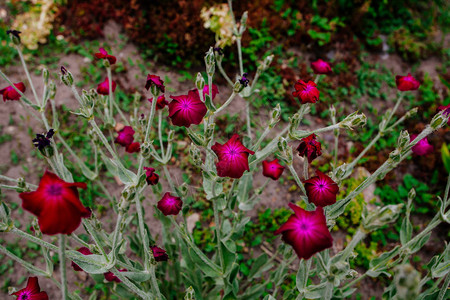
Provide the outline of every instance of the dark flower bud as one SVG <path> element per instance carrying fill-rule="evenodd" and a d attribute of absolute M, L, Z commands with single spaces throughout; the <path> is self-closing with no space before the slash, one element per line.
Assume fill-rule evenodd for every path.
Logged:
<path fill-rule="evenodd" d="M 21 31 L 15 30 L 7 30 L 6 33 L 10 36 L 12 40 L 15 45 L 19 45 L 21 41 L 20 37 Z"/>

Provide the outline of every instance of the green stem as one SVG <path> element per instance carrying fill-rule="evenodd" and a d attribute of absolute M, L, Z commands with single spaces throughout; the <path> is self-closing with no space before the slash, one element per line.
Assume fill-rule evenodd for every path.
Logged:
<path fill-rule="evenodd" d="M 165 157 L 164 144 L 163 145 L 162 132 L 162 110 L 159 110 L 158 113 L 158 133 L 160 144 L 161 152 L 161 156 L 164 157 Z M 201 92 L 200 94 L 202 94 Z"/>
<path fill-rule="evenodd" d="M 257 151 L 260 145 L 266 136 L 267 136 L 271 129 L 270 127 L 266 127 L 265 131 L 264 131 L 255 144 L 251 149 L 253 151 Z"/>
<path fill-rule="evenodd" d="M 60 263 L 61 281 L 61 285 L 62 299 L 64 300 L 68 299 L 67 279 L 66 270 L 66 256 L 65 252 L 66 244 L 65 238 L 66 238 L 64 234 L 60 234 L 59 239 L 59 257 Z"/>
<path fill-rule="evenodd" d="M 154 265 L 153 264 L 150 268 L 150 272 L 152 284 L 155 290 L 156 290 L 157 298 L 158 299 L 162 299 L 161 293 L 159 287 L 156 277 L 155 272 L 156 266 Z"/>
<path fill-rule="evenodd" d="M 122 273 L 116 269 L 118 268 L 112 268 L 111 271 L 114 275 L 120 279 L 122 283 L 123 283 L 133 292 L 143 299 L 153 299 L 155 298 L 151 295 L 144 292 L 138 287 L 131 282 L 127 277 L 122 274 L 120 274 Z"/>
<path fill-rule="evenodd" d="M 31 264 L 25 261 L 17 256 L 2 245 L 0 245 L 0 252 L 2 252 L 6 255 L 20 264 L 29 271 L 34 274 L 41 276 L 49 276 L 49 274 L 43 270 L 38 268 Z"/>
<path fill-rule="evenodd" d="M 448 290 L 450 283 L 450 273 L 447 273 L 445 280 L 438 295 L 437 300 L 443 300 Z"/>
<path fill-rule="evenodd" d="M 29 83 L 36 101 L 37 105 L 39 106 L 41 105 L 37 94 L 32 81 L 26 64 L 24 59 L 23 54 L 19 46 L 16 46 L 16 50 L 17 50 L 22 64 L 27 77 Z"/>
<path fill-rule="evenodd" d="M 214 212 L 215 228 L 216 237 L 218 250 L 219 259 L 222 272 L 224 272 L 225 268 L 225 264 L 222 251 L 220 230 L 220 222 L 218 209 L 217 204 L 217 199 L 213 199 L 213 208 Z M 215 182 L 213 182 L 213 186 L 212 189 L 214 192 L 214 186 Z"/>
<path fill-rule="evenodd" d="M 291 163 L 287 165 L 294 178 L 295 181 L 302 191 L 302 192 L 306 197 L 306 191 L 303 184 L 300 179 L 296 171 Z M 302 197 L 306 205 L 308 203 L 305 197 Z"/>
<path fill-rule="evenodd" d="M 251 141 L 252 140 L 251 123 L 250 103 L 249 101 L 246 101 L 246 116 L 247 134 Z"/>
<path fill-rule="evenodd" d="M 216 62 L 217 67 L 218 65 L 219 71 L 228 83 L 229 84 L 232 89 L 234 85 L 234 84 L 226 73 L 222 66 L 221 61 L 220 63 L 217 59 Z"/>
<path fill-rule="evenodd" d="M 165 176 L 169 184 L 170 188 L 173 192 L 177 194 L 174 183 L 172 179 L 171 175 L 167 167 L 167 165 L 163 165 L 163 169 L 165 174 Z"/>
<path fill-rule="evenodd" d="M 139 198 L 139 195 L 136 195 L 135 199 L 136 209 L 138 216 L 139 231 L 141 236 L 144 247 L 144 267 L 145 271 L 148 271 L 149 267 L 149 253 L 150 249 L 149 245 L 149 241 L 145 232 L 145 221 L 143 215 L 141 202 Z"/>
<path fill-rule="evenodd" d="M 228 98 L 224 104 L 213 113 L 213 116 L 215 116 L 229 105 L 234 99 L 237 94 L 233 91 L 229 98 Z"/>
<path fill-rule="evenodd" d="M 112 75 L 111 68 L 109 67 L 107 67 L 107 72 L 109 88 L 109 94 L 108 92 L 109 102 L 109 108 L 110 120 L 113 121 L 114 115 L 113 109 L 114 111 L 113 104 L 113 99 L 112 80 Z"/>
<path fill-rule="evenodd" d="M 303 164 L 304 180 L 308 180 L 309 179 L 308 170 L 308 162 L 309 164 L 307 157 L 304 157 Z"/>

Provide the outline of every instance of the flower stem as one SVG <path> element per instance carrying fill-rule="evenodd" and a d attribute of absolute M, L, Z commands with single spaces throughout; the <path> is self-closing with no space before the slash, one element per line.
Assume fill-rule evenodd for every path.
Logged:
<path fill-rule="evenodd" d="M 308 170 L 308 163 L 309 163 L 307 158 L 305 157 L 304 156 L 303 165 L 304 179 L 307 180 L 309 179 Z"/>
<path fill-rule="evenodd" d="M 32 81 L 26 64 L 24 59 L 23 54 L 19 46 L 16 46 L 16 50 L 17 50 L 22 64 L 28 80 L 37 104 L 39 106 L 41 105 L 37 94 Z"/>
<path fill-rule="evenodd" d="M 114 110 L 113 105 L 113 101 L 114 101 L 113 97 L 112 82 L 112 74 L 111 69 L 109 66 L 105 69 L 107 69 L 108 82 L 109 88 L 109 94 L 108 92 L 109 100 L 109 116 L 111 121 L 113 122 L 114 115 L 113 110 Z"/>
<path fill-rule="evenodd" d="M 62 299 L 64 300 L 69 299 L 68 294 L 67 284 L 66 265 L 66 256 L 65 252 L 66 242 L 66 238 L 64 234 L 60 234 L 59 239 L 59 254 L 61 278 L 61 285 Z"/>
<path fill-rule="evenodd" d="M 220 112 L 228 106 L 233 100 L 237 94 L 233 91 L 229 98 L 226 101 L 223 105 L 214 112 L 213 116 L 217 115 Z"/>
<path fill-rule="evenodd" d="M 165 157 L 164 144 L 163 145 L 162 132 L 162 110 L 159 110 L 158 113 L 158 133 L 160 144 L 161 152 L 161 156 L 164 157 Z"/>
<path fill-rule="evenodd" d="M 306 191 L 303 184 L 300 179 L 296 171 L 291 163 L 287 165 L 295 180 L 297 184 L 300 188 L 305 196 L 306 196 Z M 308 203 L 305 197 L 303 197 L 305 204 L 309 204 Z"/>
<path fill-rule="evenodd" d="M 251 140 L 252 140 L 251 125 L 251 119 L 250 106 L 250 102 L 248 101 L 246 101 L 246 116 L 247 130 L 247 134 L 250 139 Z"/>

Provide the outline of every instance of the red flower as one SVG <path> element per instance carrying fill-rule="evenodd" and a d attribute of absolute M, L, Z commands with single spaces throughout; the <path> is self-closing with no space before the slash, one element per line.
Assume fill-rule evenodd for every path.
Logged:
<path fill-rule="evenodd" d="M 339 190 L 338 186 L 331 178 L 319 171 L 316 171 L 317 176 L 313 177 L 308 180 L 304 181 L 304 184 L 309 201 L 313 203 L 317 206 L 323 207 L 329 205 L 336 203 L 336 196 Z"/>
<path fill-rule="evenodd" d="M 22 97 L 21 96 L 12 86 L 9 86 L 5 88 L 1 90 L 0 89 L 0 94 L 4 95 L 3 96 L 3 101 L 5 102 L 8 100 L 18 100 Z M 26 89 L 25 85 L 21 82 L 17 83 L 14 83 L 14 86 L 23 93 L 24 93 Z"/>
<path fill-rule="evenodd" d="M 315 211 L 307 211 L 291 203 L 289 203 L 290 208 L 293 209 L 295 214 L 290 216 L 287 222 L 280 227 L 275 233 L 276 235 L 281 233 L 283 241 L 292 246 L 299 258 L 308 259 L 314 254 L 331 247 L 333 240 L 326 224 L 326 219 L 322 207 L 317 207 Z"/>
<path fill-rule="evenodd" d="M 329 63 L 322 60 L 323 59 L 318 59 L 317 61 L 313 62 L 311 62 L 311 66 L 315 74 L 329 74 L 333 72 Z"/>
<path fill-rule="evenodd" d="M 218 88 L 215 84 L 212 84 L 212 100 L 214 100 L 214 99 L 218 93 L 219 93 Z M 205 85 L 203 89 L 203 99 L 205 99 L 205 96 L 206 94 L 209 95 L 209 85 Z"/>
<path fill-rule="evenodd" d="M 77 251 L 83 254 L 84 255 L 89 255 L 94 254 L 86 247 L 82 247 L 77 250 Z M 75 271 L 83 271 L 76 263 L 72 261 L 71 264 L 71 265 Z"/>
<path fill-rule="evenodd" d="M 109 80 L 107 77 L 102 83 L 98 84 L 97 91 L 98 94 L 105 95 L 109 95 Z M 114 92 L 116 88 L 116 82 L 114 81 L 112 81 L 112 92 Z"/>
<path fill-rule="evenodd" d="M 20 300 L 47 300 L 49 299 L 47 293 L 43 291 L 40 291 L 40 288 L 37 277 L 29 277 L 27 282 L 27 286 L 23 289 L 16 292 L 10 295 L 19 296 L 15 299 Z"/>
<path fill-rule="evenodd" d="M 397 75 L 396 78 L 396 83 L 398 90 L 403 91 L 407 91 L 416 90 L 419 88 L 420 84 L 419 80 L 418 82 L 414 77 L 413 78 L 409 72 L 407 76 L 401 76 Z"/>
<path fill-rule="evenodd" d="M 191 124 L 195 124 L 197 125 L 201 123 L 207 111 L 206 105 L 200 100 L 199 94 L 197 90 L 192 90 L 188 92 L 188 95 L 170 96 L 173 100 L 169 103 L 169 116 L 171 119 L 173 124 L 179 126 L 190 127 Z"/>
<path fill-rule="evenodd" d="M 246 170 L 249 171 L 248 158 L 249 154 L 253 155 L 256 153 L 248 149 L 241 143 L 239 139 L 239 135 L 234 134 L 231 139 L 222 145 L 216 142 L 211 148 L 217 155 L 219 160 L 216 164 L 217 172 L 220 177 L 240 178 Z"/>
<path fill-rule="evenodd" d="M 134 137 L 135 132 L 131 126 L 125 126 L 123 129 L 118 132 L 118 136 L 115 140 L 115 143 L 119 144 L 125 147 L 126 147 L 133 143 Z"/>
<path fill-rule="evenodd" d="M 110 271 L 105 273 L 104 272 L 104 277 L 107 281 L 111 282 L 112 281 L 116 281 L 114 282 L 120 283 L 121 281 L 115 274 Z M 121 272 L 125 272 L 129 270 L 125 269 L 119 269 L 118 271 Z"/>
<path fill-rule="evenodd" d="M 106 50 L 103 48 L 99 48 L 100 53 L 96 53 L 94 54 L 96 58 L 101 59 L 107 59 L 110 63 L 111 65 L 116 63 L 116 57 L 108 54 Z"/>
<path fill-rule="evenodd" d="M 25 192 L 18 194 L 23 201 L 22 207 L 37 216 L 39 225 L 42 233 L 52 235 L 60 233 L 65 234 L 70 234 L 80 226 L 81 218 L 89 217 L 91 213 L 89 209 L 83 206 L 79 199 L 77 188 L 81 188 L 86 189 L 86 183 L 69 183 L 64 181 L 54 174 L 48 171 L 46 171 L 41 179 L 37 190 L 33 192 Z"/>
<path fill-rule="evenodd" d="M 440 111 L 444 111 L 443 114 L 448 117 L 448 116 L 450 113 L 450 104 L 446 106 L 442 105 L 438 106 L 437 110 Z M 450 125 L 450 120 L 449 118 L 448 124 Z"/>
<path fill-rule="evenodd" d="M 411 149 L 414 154 L 421 156 L 425 156 L 430 154 L 434 151 L 434 147 L 428 143 L 427 137 L 421 139 L 416 145 L 411 148 L 413 149 Z M 410 141 L 412 141 L 418 136 L 415 134 L 410 137 Z"/>
<path fill-rule="evenodd" d="M 167 105 L 169 105 L 169 102 L 166 100 L 164 95 L 160 95 L 157 99 L 156 108 L 156 110 L 162 109 Z M 152 98 L 148 99 L 149 102 L 152 103 L 153 99 L 154 98 Z"/>
<path fill-rule="evenodd" d="M 310 163 L 316 158 L 321 155 L 321 143 L 315 139 L 318 137 L 314 134 L 311 134 L 311 135 L 302 139 L 301 140 L 299 146 L 297 147 L 297 151 L 298 151 L 300 156 L 307 156 L 308 160 L 309 164 Z"/>
<path fill-rule="evenodd" d="M 172 215 L 177 215 L 180 211 L 182 208 L 182 202 L 181 198 L 174 196 L 171 195 L 170 192 L 166 192 L 161 200 L 157 203 L 157 207 L 165 216 Z"/>
<path fill-rule="evenodd" d="M 302 104 L 309 103 L 316 103 L 319 99 L 319 94 L 320 96 L 319 90 L 315 87 L 317 86 L 313 81 L 309 81 L 308 84 L 301 80 L 298 80 L 295 84 L 294 89 L 295 87 L 295 91 L 291 94 L 295 97 L 298 97 Z"/>
<path fill-rule="evenodd" d="M 156 173 L 154 168 L 144 167 L 144 170 L 146 170 L 146 180 L 148 185 L 155 185 L 158 183 L 159 179 L 159 175 Z"/>
<path fill-rule="evenodd" d="M 151 249 L 154 257 L 156 261 L 167 261 L 169 258 L 165 250 L 156 246 L 150 246 Z"/>
<path fill-rule="evenodd" d="M 156 86 L 160 91 L 164 93 L 165 91 L 164 81 L 158 76 L 156 75 L 152 75 L 148 74 L 147 77 L 147 79 L 145 87 L 147 90 L 152 86 Z"/>
<path fill-rule="evenodd" d="M 132 142 L 130 145 L 126 146 L 126 152 L 131 153 L 136 153 L 140 152 L 140 143 L 138 142 Z"/>
<path fill-rule="evenodd" d="M 272 178 L 274 180 L 278 180 L 282 174 L 285 168 L 285 167 L 280 164 L 279 165 L 278 159 L 273 159 L 275 160 L 271 161 L 266 160 L 262 162 L 263 168 L 263 174 L 264 176 Z"/>

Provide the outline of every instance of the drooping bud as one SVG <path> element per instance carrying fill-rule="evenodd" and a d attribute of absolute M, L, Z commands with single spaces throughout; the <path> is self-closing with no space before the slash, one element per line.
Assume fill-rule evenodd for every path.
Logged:
<path fill-rule="evenodd" d="M 370 232 L 378 229 L 387 224 L 394 222 L 399 216 L 402 209 L 403 203 L 395 205 L 388 205 L 381 207 L 377 207 L 370 211 L 369 211 L 365 205 L 362 216 L 362 227 L 366 230 Z"/>
<path fill-rule="evenodd" d="M 277 103 L 277 104 L 273 110 L 271 112 L 270 116 L 271 118 L 269 124 L 269 128 L 273 128 L 280 120 L 281 112 L 281 108 L 279 103 Z"/>
<path fill-rule="evenodd" d="M 20 45 L 21 41 L 20 37 L 21 31 L 15 30 L 7 30 L 6 33 L 11 36 L 10 37 L 12 41 L 15 45 Z"/>
<path fill-rule="evenodd" d="M 60 75 L 61 80 L 66 86 L 71 87 L 73 84 L 73 77 L 70 71 L 69 71 L 63 66 L 61 66 L 61 77 Z"/>
<path fill-rule="evenodd" d="M 410 141 L 410 137 L 408 131 L 406 130 L 402 130 L 400 133 L 400 134 L 397 141 L 397 147 L 398 149 L 402 149 L 409 145 Z"/>
<path fill-rule="evenodd" d="M 244 32 L 245 32 L 247 26 L 248 14 L 248 13 L 249 12 L 245 11 L 242 16 L 241 18 L 239 30 L 239 35 L 241 35 L 241 37 Z"/>
<path fill-rule="evenodd" d="M 447 115 L 442 112 L 444 111 L 441 111 L 433 117 L 432 121 L 430 122 L 430 126 L 435 130 L 436 130 L 444 126 L 448 122 L 450 115 Z"/>
<path fill-rule="evenodd" d="M 353 112 L 353 113 L 349 115 L 342 121 L 339 124 L 341 128 L 344 128 L 352 130 L 353 130 L 354 127 L 362 126 L 361 127 L 365 126 L 366 122 L 367 122 L 367 118 L 363 113 Z"/>
<path fill-rule="evenodd" d="M 206 71 L 208 75 L 209 76 L 213 76 L 215 71 L 215 63 L 214 52 L 213 47 L 210 47 L 204 58 L 205 63 L 206 67 Z"/>

